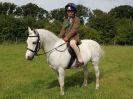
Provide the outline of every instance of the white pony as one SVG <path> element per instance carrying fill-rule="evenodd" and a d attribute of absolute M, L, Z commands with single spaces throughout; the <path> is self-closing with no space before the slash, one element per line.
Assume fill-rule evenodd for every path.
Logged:
<path fill-rule="evenodd" d="M 51 32 L 47 30 L 43 29 L 41 29 L 31 30 L 28 26 L 29 35 L 27 41 L 28 48 L 27 49 L 25 56 L 27 60 L 32 60 L 37 53 L 40 48 L 42 48 L 44 51 L 46 55 L 47 59 L 47 61 L 50 67 L 56 72 L 58 76 L 58 80 L 60 85 L 60 91 L 61 95 L 64 95 L 64 80 L 65 70 L 67 67 L 70 60 L 71 55 L 69 54 L 66 43 L 61 39 L 59 38 Z M 100 88 L 99 87 L 99 73 L 100 75 L 98 64 L 99 64 L 99 60 L 101 56 L 102 52 L 102 50 L 100 46 L 97 42 L 92 40 L 89 40 L 85 39 L 87 40 L 81 40 L 81 44 L 79 46 L 82 57 L 84 62 L 84 66 L 82 66 L 84 73 L 84 80 L 82 86 L 87 86 L 88 73 L 87 64 L 90 60 L 91 61 L 94 67 L 95 72 L 96 76 L 96 89 Z M 71 67 L 72 68 L 74 68 L 75 63 L 75 61 Z"/>

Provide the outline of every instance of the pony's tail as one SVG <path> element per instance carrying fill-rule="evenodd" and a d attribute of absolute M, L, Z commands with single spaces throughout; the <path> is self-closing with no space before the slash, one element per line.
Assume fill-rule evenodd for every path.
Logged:
<path fill-rule="evenodd" d="M 100 45 L 99 49 L 100 53 L 100 58 L 103 58 L 104 56 L 104 51 Z"/>

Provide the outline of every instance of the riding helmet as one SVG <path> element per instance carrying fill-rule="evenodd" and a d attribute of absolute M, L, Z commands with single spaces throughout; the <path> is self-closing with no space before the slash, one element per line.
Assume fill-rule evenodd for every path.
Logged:
<path fill-rule="evenodd" d="M 65 11 L 72 11 L 77 12 L 77 8 L 75 4 L 73 3 L 68 3 L 65 7 Z"/>

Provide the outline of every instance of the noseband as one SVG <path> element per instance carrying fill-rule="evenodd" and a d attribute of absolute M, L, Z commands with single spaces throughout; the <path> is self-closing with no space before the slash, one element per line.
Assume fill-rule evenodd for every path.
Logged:
<path fill-rule="evenodd" d="M 39 33 L 38 32 L 34 30 L 34 33 L 38 35 L 34 36 L 27 36 L 30 37 L 37 37 L 38 39 L 37 40 L 35 49 L 33 50 L 29 48 L 26 49 L 32 52 L 36 55 L 37 55 L 38 50 L 39 52 L 40 46 L 40 40 Z"/>

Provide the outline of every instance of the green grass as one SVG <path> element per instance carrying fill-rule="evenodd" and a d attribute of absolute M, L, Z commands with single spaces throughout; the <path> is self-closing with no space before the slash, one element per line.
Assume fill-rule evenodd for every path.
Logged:
<path fill-rule="evenodd" d="M 16 45 L 14 44 L 10 45 L 6 44 L 4 45 L 0 45 L 0 99 L 133 99 L 133 46 L 104 46 L 103 48 L 105 52 L 104 58 L 102 58 L 100 65 L 100 69 L 101 73 L 100 78 L 100 88 L 99 90 L 95 90 L 95 76 L 94 71 L 92 65 L 88 65 L 89 71 L 89 79 L 88 85 L 85 89 L 81 87 L 83 79 L 83 74 L 82 70 L 75 69 L 67 70 L 66 69 L 65 84 L 65 94 L 64 96 L 60 96 L 59 91 L 59 85 L 55 74 L 46 63 L 45 57 L 43 56 L 35 57 L 34 61 L 29 61 L 25 60 L 25 57 L 26 45 L 22 44 Z"/>

